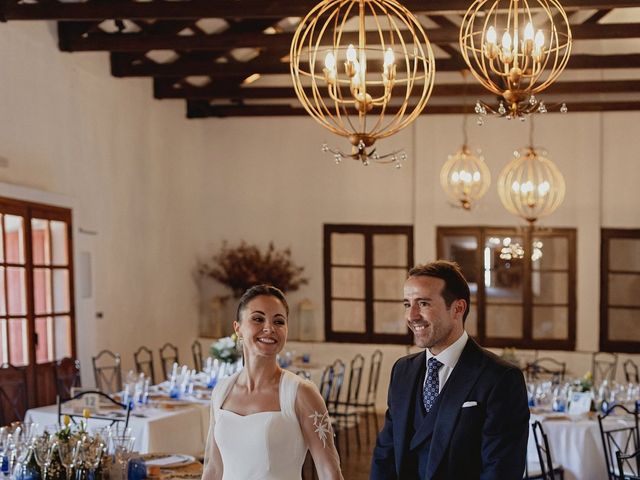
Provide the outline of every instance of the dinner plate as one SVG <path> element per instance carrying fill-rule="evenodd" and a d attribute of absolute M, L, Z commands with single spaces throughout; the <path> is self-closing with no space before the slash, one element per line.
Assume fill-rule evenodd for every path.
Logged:
<path fill-rule="evenodd" d="M 193 456 L 181 454 L 168 454 L 164 455 L 153 455 L 153 457 L 149 459 L 145 459 L 146 466 L 157 466 L 161 468 L 181 467 L 192 463 L 196 460 Z"/>

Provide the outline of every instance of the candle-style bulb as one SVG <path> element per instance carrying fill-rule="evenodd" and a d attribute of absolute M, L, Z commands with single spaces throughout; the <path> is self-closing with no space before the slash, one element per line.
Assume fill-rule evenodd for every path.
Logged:
<path fill-rule="evenodd" d="M 531 22 L 528 22 L 526 26 L 524 32 L 524 39 L 525 41 L 529 40 L 533 40 L 534 36 L 534 31 L 533 26 Z"/>
<path fill-rule="evenodd" d="M 490 26 L 487 31 L 486 35 L 486 39 L 487 43 L 491 44 L 495 44 L 496 43 L 497 35 L 494 27 Z"/>
<path fill-rule="evenodd" d="M 330 51 L 329 50 L 326 54 L 325 59 L 325 66 L 327 70 L 334 71 L 336 66 L 336 59 L 334 54 Z"/>
<path fill-rule="evenodd" d="M 347 49 L 346 55 L 347 61 L 351 62 L 355 62 L 357 57 L 356 51 L 354 46 L 352 45 L 354 44 L 350 44 Z"/>

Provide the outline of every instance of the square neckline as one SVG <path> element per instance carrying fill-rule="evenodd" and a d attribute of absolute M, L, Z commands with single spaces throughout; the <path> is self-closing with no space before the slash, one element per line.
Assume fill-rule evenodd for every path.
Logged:
<path fill-rule="evenodd" d="M 283 414 L 281 401 L 282 397 L 283 381 L 285 374 L 285 372 L 282 368 L 280 371 L 280 378 L 278 384 L 278 410 L 267 410 L 246 414 L 244 415 L 228 409 L 223 408 L 228 396 L 236 383 L 238 378 L 240 375 L 238 374 L 233 382 L 229 387 L 224 398 L 223 398 L 219 408 L 219 412 L 225 412 L 230 413 L 237 417 L 244 418 L 267 413 L 276 414 L 278 413 Z"/>

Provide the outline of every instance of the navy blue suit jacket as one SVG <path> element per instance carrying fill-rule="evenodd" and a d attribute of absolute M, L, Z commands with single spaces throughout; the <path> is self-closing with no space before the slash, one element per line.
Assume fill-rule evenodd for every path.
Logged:
<path fill-rule="evenodd" d="M 379 434 L 373 455 L 370 480 L 402 480 L 400 473 L 409 448 L 415 448 L 431 434 L 431 446 L 428 452 L 426 480 L 439 479 L 462 480 L 522 480 L 525 468 L 529 418 L 526 386 L 522 372 L 515 367 L 483 349 L 470 337 L 441 394 L 439 411 L 430 428 L 419 428 L 413 435 L 409 435 L 413 425 L 412 411 L 417 387 L 422 388 L 426 352 L 409 355 L 398 360 L 392 370 L 388 394 L 388 407 L 383 428 Z M 466 401 L 472 405 L 462 408 Z"/>

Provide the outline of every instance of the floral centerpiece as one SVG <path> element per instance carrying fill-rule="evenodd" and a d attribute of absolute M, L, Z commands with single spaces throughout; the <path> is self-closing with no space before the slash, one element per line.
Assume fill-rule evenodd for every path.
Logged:
<path fill-rule="evenodd" d="M 298 266 L 292 261 L 290 249 L 276 250 L 274 244 L 270 243 L 266 251 L 262 252 L 258 246 L 246 244 L 243 240 L 238 247 L 230 247 L 225 241 L 220 251 L 212 257 L 211 263 L 200 264 L 199 270 L 200 274 L 215 279 L 232 290 L 234 297 L 238 298 L 249 288 L 254 285 L 263 283 L 273 285 L 285 292 L 291 292 L 308 283 L 308 279 L 301 276 L 305 268 Z"/>
<path fill-rule="evenodd" d="M 219 339 L 211 345 L 211 356 L 224 363 L 235 363 L 241 356 L 241 352 L 237 345 L 237 337 L 235 333 L 233 335 Z"/>

